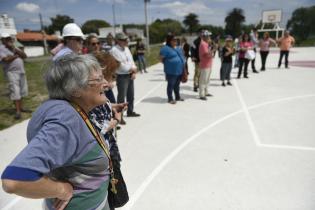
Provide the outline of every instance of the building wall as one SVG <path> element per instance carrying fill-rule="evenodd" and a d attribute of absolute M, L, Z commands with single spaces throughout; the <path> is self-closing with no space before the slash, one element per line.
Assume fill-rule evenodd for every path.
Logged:
<path fill-rule="evenodd" d="M 43 56 L 44 54 L 44 47 L 40 46 L 25 46 L 24 49 L 24 51 L 28 57 L 30 57 Z"/>

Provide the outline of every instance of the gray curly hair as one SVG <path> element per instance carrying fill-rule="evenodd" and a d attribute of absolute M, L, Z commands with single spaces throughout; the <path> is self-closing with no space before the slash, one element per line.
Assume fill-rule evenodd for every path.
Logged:
<path fill-rule="evenodd" d="M 46 84 L 48 90 L 49 98 L 54 99 L 63 99 L 70 100 L 73 95 L 78 89 L 82 89 L 86 87 L 88 83 L 88 79 L 92 72 L 97 71 L 101 71 L 100 65 L 95 58 L 91 55 L 82 55 L 70 54 L 62 57 L 51 63 L 51 64 L 45 73 L 44 77 Z"/>

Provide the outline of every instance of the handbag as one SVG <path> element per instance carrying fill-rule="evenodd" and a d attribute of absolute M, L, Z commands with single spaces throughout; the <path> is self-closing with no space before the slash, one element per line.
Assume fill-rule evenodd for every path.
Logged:
<path fill-rule="evenodd" d="M 249 60 L 251 60 L 255 59 L 256 54 L 255 54 L 254 50 L 247 50 L 245 54 L 245 58 Z"/>
<path fill-rule="evenodd" d="M 129 197 L 127 189 L 125 182 L 121 173 L 119 161 L 113 160 L 112 159 L 110 155 L 109 148 L 100 134 L 94 127 L 90 121 L 87 115 L 77 104 L 71 103 L 71 104 L 80 115 L 99 144 L 105 153 L 109 160 L 110 178 L 110 183 L 108 189 L 108 198 L 109 206 L 112 208 L 116 208 L 121 207 L 126 204 L 129 200 Z"/>
<path fill-rule="evenodd" d="M 115 160 L 112 161 L 113 165 L 113 168 L 115 176 L 115 180 L 116 178 L 118 181 L 115 185 L 116 193 L 113 189 L 112 183 L 110 183 L 108 190 L 108 202 L 111 209 L 114 208 L 118 208 L 123 206 L 129 201 L 129 197 L 126 185 L 120 169 L 120 165 L 119 161 Z"/>
<path fill-rule="evenodd" d="M 181 81 L 182 83 L 186 83 L 188 80 L 188 76 L 189 74 L 187 66 L 187 63 L 185 63 L 183 72 L 181 77 Z"/>

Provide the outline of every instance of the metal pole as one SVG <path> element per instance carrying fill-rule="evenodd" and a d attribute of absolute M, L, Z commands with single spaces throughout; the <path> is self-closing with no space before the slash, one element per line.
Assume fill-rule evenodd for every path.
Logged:
<path fill-rule="evenodd" d="M 48 50 L 46 38 L 46 34 L 44 30 L 43 22 L 41 13 L 39 13 L 40 23 L 41 27 L 41 31 L 43 38 L 44 53 L 47 54 L 48 54 Z"/>
<path fill-rule="evenodd" d="M 116 34 L 116 24 L 115 9 L 115 0 L 113 0 L 112 8 L 113 16 L 113 20 L 114 34 L 114 38 Z"/>
<path fill-rule="evenodd" d="M 144 0 L 145 8 L 145 17 L 146 33 L 146 43 L 149 54 L 150 52 L 150 48 L 149 33 L 148 21 L 147 8 L 147 3 L 151 0 Z"/>

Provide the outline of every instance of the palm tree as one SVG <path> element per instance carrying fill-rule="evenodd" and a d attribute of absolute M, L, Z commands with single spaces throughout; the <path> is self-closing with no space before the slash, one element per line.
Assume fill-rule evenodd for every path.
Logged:
<path fill-rule="evenodd" d="M 197 15 L 193 13 L 188 13 L 190 14 L 186 15 L 183 21 L 183 23 L 187 28 L 190 34 L 191 34 L 196 31 L 198 30 L 199 26 L 199 22 L 198 17 Z"/>
<path fill-rule="evenodd" d="M 226 26 L 225 29 L 226 33 L 231 35 L 234 37 L 240 35 L 241 31 L 241 24 L 246 21 L 245 20 L 244 12 L 242 9 L 238 8 L 233 8 L 228 14 L 225 19 Z"/>

